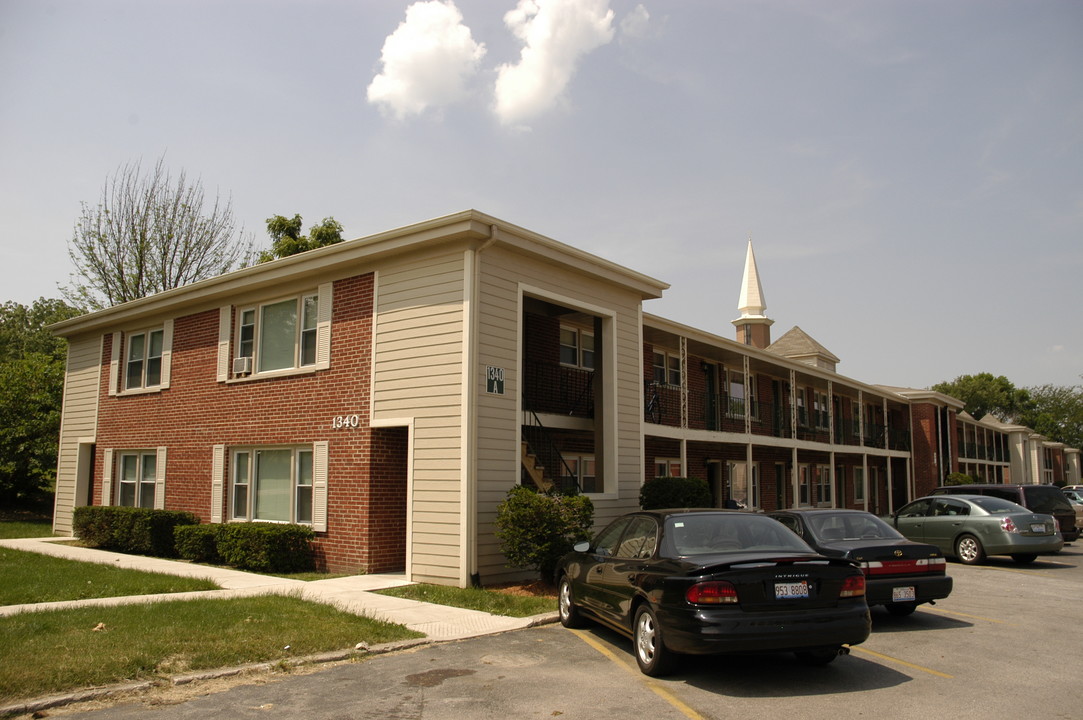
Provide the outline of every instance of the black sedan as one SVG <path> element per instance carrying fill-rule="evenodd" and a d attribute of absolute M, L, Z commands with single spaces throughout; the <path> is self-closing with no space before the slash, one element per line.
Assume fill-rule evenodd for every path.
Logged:
<path fill-rule="evenodd" d="M 560 561 L 556 572 L 560 620 L 565 627 L 580 627 L 586 619 L 596 620 L 632 638 L 640 671 L 653 677 L 671 670 L 675 653 L 699 654 L 792 651 L 804 662 L 823 665 L 867 638 L 872 627 L 865 597 L 865 577 L 854 562 L 841 558 L 829 558 L 817 553 L 793 533 L 766 516 L 729 510 L 647 510 L 622 516 L 605 528 L 591 543 L 581 543 Z"/>
<path fill-rule="evenodd" d="M 771 512 L 767 514 L 796 533 L 814 549 L 827 556 L 845 558 L 858 562 L 866 577 L 867 585 L 866 598 L 869 605 L 883 605 L 892 615 L 903 616 L 912 614 L 918 605 L 947 597 L 952 590 L 953 581 L 946 573 L 946 561 L 942 552 L 934 545 L 911 541 L 878 517 L 864 511 L 840 509 L 797 509 Z"/>

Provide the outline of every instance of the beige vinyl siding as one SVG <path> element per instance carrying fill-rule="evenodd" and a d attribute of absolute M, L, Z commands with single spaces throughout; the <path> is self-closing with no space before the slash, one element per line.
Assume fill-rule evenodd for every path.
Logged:
<path fill-rule="evenodd" d="M 519 290 L 520 283 L 592 307 L 603 309 L 614 316 L 618 436 L 617 455 L 618 499 L 594 499 L 596 527 L 601 527 L 618 514 L 637 509 L 642 459 L 640 427 L 640 297 L 636 292 L 580 274 L 571 266 L 557 267 L 496 246 L 481 253 L 479 326 L 478 449 L 477 525 L 478 543 L 478 570 L 485 584 L 512 578 L 517 574 L 506 566 L 493 530 L 497 507 L 520 477 L 520 419 L 516 412 L 521 391 L 518 362 L 520 337 Z M 505 395 L 499 396 L 486 393 L 484 371 L 487 365 L 506 369 Z"/>
<path fill-rule="evenodd" d="M 411 558 L 411 579 L 457 584 L 460 576 L 461 536 L 460 512 L 462 452 L 462 391 L 464 315 L 463 310 L 464 276 L 463 252 L 456 252 L 423 258 L 406 259 L 380 267 L 377 277 L 372 403 L 372 421 L 399 420 L 407 416 L 414 418 L 412 495 L 409 509 L 411 520 L 407 551 Z"/>
<path fill-rule="evenodd" d="M 63 398 L 62 422 L 60 432 L 54 520 L 54 532 L 58 534 L 70 534 L 72 530 L 72 513 L 76 504 L 85 504 L 86 498 L 77 498 L 76 493 L 80 439 L 93 439 L 96 434 L 99 386 L 100 388 L 103 337 L 99 335 L 74 339 L 69 342 Z"/>

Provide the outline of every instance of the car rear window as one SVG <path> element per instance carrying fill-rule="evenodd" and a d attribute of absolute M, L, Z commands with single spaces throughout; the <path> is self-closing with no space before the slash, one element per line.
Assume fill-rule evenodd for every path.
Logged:
<path fill-rule="evenodd" d="M 972 502 L 991 514 L 1025 513 L 1030 511 L 1016 503 L 996 497 L 988 496 L 970 498 Z"/>
<path fill-rule="evenodd" d="M 1063 493 L 1059 488 L 1051 487 L 1034 486 L 1023 488 L 1028 507 L 1035 512 L 1050 514 L 1057 512 L 1073 512 L 1070 504 L 1066 499 Z"/>
<path fill-rule="evenodd" d="M 808 517 L 808 523 L 815 537 L 822 542 L 829 542 L 837 540 L 882 539 L 899 539 L 903 537 L 900 533 L 874 515 L 861 513 L 819 513 Z"/>
<path fill-rule="evenodd" d="M 665 532 L 677 556 L 688 556 L 740 552 L 813 552 L 811 548 L 793 532 L 774 520 L 765 516 L 734 513 L 705 513 L 673 516 L 667 519 Z"/>

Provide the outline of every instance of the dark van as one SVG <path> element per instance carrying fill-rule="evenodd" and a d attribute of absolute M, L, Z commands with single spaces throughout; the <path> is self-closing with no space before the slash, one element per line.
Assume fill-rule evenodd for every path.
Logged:
<path fill-rule="evenodd" d="M 955 494 L 980 494 L 1002 498 L 1018 504 L 1034 512 L 1052 515 L 1057 519 L 1064 542 L 1073 542 L 1078 539 L 1080 532 L 1076 526 L 1074 510 L 1067 498 L 1059 487 L 1049 484 L 1040 485 L 1000 484 L 963 484 L 965 485 L 942 486 L 932 491 L 932 495 Z"/>

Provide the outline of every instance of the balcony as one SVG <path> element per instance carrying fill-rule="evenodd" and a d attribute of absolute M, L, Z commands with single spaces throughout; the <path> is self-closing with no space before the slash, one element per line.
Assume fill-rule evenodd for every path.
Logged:
<path fill-rule="evenodd" d="M 527 361 L 524 365 L 523 392 L 524 409 L 532 412 L 555 414 L 583 418 L 594 418 L 593 371 L 565 366 L 558 363 L 535 361 Z"/>

